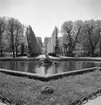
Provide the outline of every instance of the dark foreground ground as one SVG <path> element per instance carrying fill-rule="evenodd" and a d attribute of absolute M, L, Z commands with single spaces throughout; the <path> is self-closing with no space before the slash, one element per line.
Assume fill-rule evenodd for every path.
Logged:
<path fill-rule="evenodd" d="M 28 105 L 70 105 L 70 104 L 75 98 L 79 98 L 78 99 L 84 96 L 86 96 L 90 94 L 100 88 L 101 88 L 101 71 L 96 71 L 94 72 L 88 73 L 80 75 L 73 76 L 67 77 L 61 78 L 63 79 L 54 80 L 47 82 L 42 82 L 38 80 L 36 80 L 20 77 L 11 76 L 4 74 L 0 73 L 0 94 L 4 97 L 9 97 L 13 104 L 14 103 L 21 103 L 17 105 L 24 105 L 25 103 Z M 49 88 L 54 90 L 53 91 L 49 91 L 48 93 L 44 91 L 45 87 L 51 87 Z"/>

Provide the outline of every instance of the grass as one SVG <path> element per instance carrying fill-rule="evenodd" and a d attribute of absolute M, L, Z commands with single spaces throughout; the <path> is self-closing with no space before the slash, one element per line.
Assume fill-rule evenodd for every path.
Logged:
<path fill-rule="evenodd" d="M 11 76 L 6 74 L 0 73 L 0 95 L 1 93 L 3 97 L 9 97 L 12 101 L 14 103 L 22 103 L 21 105 L 25 104 L 26 103 L 28 105 L 70 105 L 71 102 L 76 98 L 80 99 L 81 98 L 84 96 L 86 96 L 94 92 L 99 88 L 101 88 L 101 71 L 97 71 L 99 70 L 90 73 L 87 73 L 80 75 L 73 76 L 61 78 L 61 79 L 54 80 L 47 82 L 42 82 L 38 80 L 28 79 L 29 78 L 19 77 Z M 41 93 L 42 89 L 44 89 L 44 87 L 52 87 L 54 90 L 55 91 L 51 94 L 46 93 L 48 94 Z"/>

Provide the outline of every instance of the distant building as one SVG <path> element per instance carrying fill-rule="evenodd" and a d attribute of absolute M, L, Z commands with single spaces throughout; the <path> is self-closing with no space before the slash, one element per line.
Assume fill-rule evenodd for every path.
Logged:
<path fill-rule="evenodd" d="M 47 46 L 51 38 L 52 37 L 45 37 L 43 45 L 44 49 L 44 53 L 47 53 L 48 47 L 49 46 Z"/>

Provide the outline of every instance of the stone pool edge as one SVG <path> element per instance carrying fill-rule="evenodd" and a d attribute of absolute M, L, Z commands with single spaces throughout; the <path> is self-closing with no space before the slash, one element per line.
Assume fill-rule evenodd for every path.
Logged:
<path fill-rule="evenodd" d="M 99 57 L 63 57 L 65 56 L 55 57 L 49 56 L 49 59 L 55 61 L 65 61 L 72 60 L 70 61 L 74 60 L 78 60 L 79 62 L 79 60 L 86 61 L 101 61 L 101 58 Z M 0 58 L 0 61 L 34 61 L 42 59 L 47 59 L 44 57 L 35 57 L 25 58 L 21 57 L 23 58 L 20 57 L 18 58 Z"/>
<path fill-rule="evenodd" d="M 72 71 L 61 73 L 54 74 L 50 76 L 41 76 L 36 74 L 30 73 L 25 72 L 15 71 L 4 69 L 0 69 L 0 73 L 2 73 L 14 76 L 21 77 L 26 77 L 30 79 L 41 80 L 39 81 L 48 82 L 49 81 L 58 79 L 69 76 L 78 75 L 86 73 L 93 72 L 97 70 L 101 70 L 101 67 L 92 67 L 94 68 L 89 68 L 83 69 Z"/>
<path fill-rule="evenodd" d="M 31 57 L 33 58 L 0 58 L 0 61 L 35 61 L 41 59 L 39 58 L 35 58 Z"/>
<path fill-rule="evenodd" d="M 70 61 L 74 60 L 78 60 L 79 62 L 79 60 L 86 61 L 101 61 L 101 58 L 99 57 L 66 57 L 62 56 L 55 58 L 57 57 L 50 57 L 50 56 L 48 57 L 52 60 L 59 61 L 65 61 L 72 60 Z"/>

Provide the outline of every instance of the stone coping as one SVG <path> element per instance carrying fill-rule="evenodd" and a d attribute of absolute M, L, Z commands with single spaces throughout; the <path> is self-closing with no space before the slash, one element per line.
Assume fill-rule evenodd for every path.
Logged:
<path fill-rule="evenodd" d="M 74 61 L 81 61 L 79 60 L 84 61 L 101 61 L 101 57 L 64 57 L 66 56 L 55 57 L 49 56 L 49 59 L 55 61 L 69 61 L 67 60 L 71 61 L 69 60 Z M 28 57 L 19 57 L 13 58 L 9 57 L 5 58 L 7 57 L 3 58 L 0 58 L 0 61 L 36 61 L 42 59 L 47 59 L 44 57 L 32 57 L 26 58 Z"/>
<path fill-rule="evenodd" d="M 58 79 L 61 78 L 68 76 L 79 75 L 85 73 L 92 72 L 97 70 L 101 70 L 101 67 L 92 67 L 94 68 L 89 68 L 77 70 L 66 72 L 54 74 L 50 76 L 45 75 L 47 76 L 43 76 L 31 73 L 16 71 L 15 71 L 4 69 L 0 69 L 0 72 L 3 73 L 14 76 L 22 77 L 26 77 L 30 79 L 34 79 L 39 80 L 45 82 L 52 80 Z"/>
<path fill-rule="evenodd" d="M 35 61 L 41 59 L 39 58 L 34 58 L 30 57 L 32 58 L 0 58 L 0 61 Z"/>
<path fill-rule="evenodd" d="M 50 57 L 50 56 L 48 57 L 52 60 L 54 60 L 59 61 L 57 60 L 61 61 L 65 61 L 72 60 L 70 61 L 74 60 L 77 61 L 75 60 L 79 61 L 77 60 L 88 61 L 101 61 L 101 57 L 67 57 L 63 56 L 57 57 Z"/>

